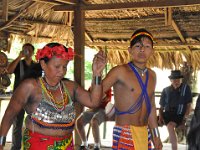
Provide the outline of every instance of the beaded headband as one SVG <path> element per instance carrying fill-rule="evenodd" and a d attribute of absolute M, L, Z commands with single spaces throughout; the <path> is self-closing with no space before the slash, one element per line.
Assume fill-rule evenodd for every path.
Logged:
<path fill-rule="evenodd" d="M 150 34 L 146 32 L 140 32 L 131 37 L 130 42 L 131 42 L 137 37 L 141 35 L 145 35 L 148 36 L 153 42 L 153 36 Z"/>
<path fill-rule="evenodd" d="M 51 58 L 54 56 L 58 57 L 56 58 L 61 58 L 66 60 L 70 60 L 68 61 L 72 60 L 75 54 L 73 49 L 72 48 L 68 48 L 68 52 L 66 52 L 65 47 L 62 45 L 58 46 L 51 47 L 45 46 L 44 48 L 40 49 L 38 49 L 38 50 L 35 57 L 36 57 L 37 62 L 38 61 L 43 58 L 46 57 L 50 59 Z"/>

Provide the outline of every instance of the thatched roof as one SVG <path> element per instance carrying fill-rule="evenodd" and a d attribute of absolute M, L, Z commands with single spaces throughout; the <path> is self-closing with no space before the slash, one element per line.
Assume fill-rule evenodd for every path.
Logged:
<path fill-rule="evenodd" d="M 184 61 L 191 63 L 194 69 L 200 69 L 200 1 L 196 0 L 178 0 L 174 1 L 162 0 L 79 0 L 53 0 L 2 0 L 0 3 L 0 12 L 1 16 L 0 23 L 0 29 L 2 37 L 7 37 L 11 35 L 20 35 L 21 39 L 25 37 L 26 41 L 34 43 L 44 41 L 48 42 L 53 41 L 57 41 L 73 45 L 74 37 L 74 11 L 79 3 L 79 9 L 85 10 L 85 31 L 86 39 L 85 44 L 90 47 L 92 47 L 108 51 L 108 56 L 110 64 L 121 64 L 129 61 L 129 56 L 127 50 L 130 37 L 135 30 L 139 28 L 145 28 L 153 34 L 155 41 L 154 45 L 155 53 L 149 62 L 149 66 L 153 67 L 154 66 L 161 68 L 179 68 L 181 63 Z"/>

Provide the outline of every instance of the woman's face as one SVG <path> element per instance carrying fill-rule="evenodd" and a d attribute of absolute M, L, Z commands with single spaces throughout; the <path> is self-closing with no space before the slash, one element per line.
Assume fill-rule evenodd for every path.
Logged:
<path fill-rule="evenodd" d="M 58 58 L 54 56 L 46 63 L 42 60 L 41 63 L 42 69 L 44 70 L 45 74 L 45 78 L 48 83 L 52 85 L 52 86 L 57 84 L 62 79 L 65 75 L 67 70 L 67 66 L 69 62 L 68 60 L 65 60 L 61 58 Z"/>

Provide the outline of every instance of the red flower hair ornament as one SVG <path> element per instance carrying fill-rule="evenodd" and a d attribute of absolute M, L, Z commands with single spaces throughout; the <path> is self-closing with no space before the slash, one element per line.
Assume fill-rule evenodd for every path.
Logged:
<path fill-rule="evenodd" d="M 56 58 L 61 58 L 65 60 L 73 60 L 75 54 L 73 49 L 70 47 L 69 46 L 68 51 L 67 53 L 63 45 L 59 45 L 61 46 L 55 46 L 51 48 L 52 47 L 45 46 L 44 48 L 40 49 L 38 49 L 38 50 L 35 57 L 36 57 L 37 62 L 38 61 L 43 58 L 46 57 L 50 59 L 54 56 L 58 57 Z"/>

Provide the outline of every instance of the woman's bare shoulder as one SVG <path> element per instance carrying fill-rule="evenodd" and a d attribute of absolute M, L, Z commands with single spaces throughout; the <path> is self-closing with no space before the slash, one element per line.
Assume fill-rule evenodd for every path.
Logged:
<path fill-rule="evenodd" d="M 39 80 L 38 79 L 30 78 L 28 79 L 26 79 L 22 81 L 19 85 L 16 90 L 20 90 L 20 91 L 24 90 L 25 91 L 29 91 L 33 90 L 38 89 L 39 85 Z"/>

